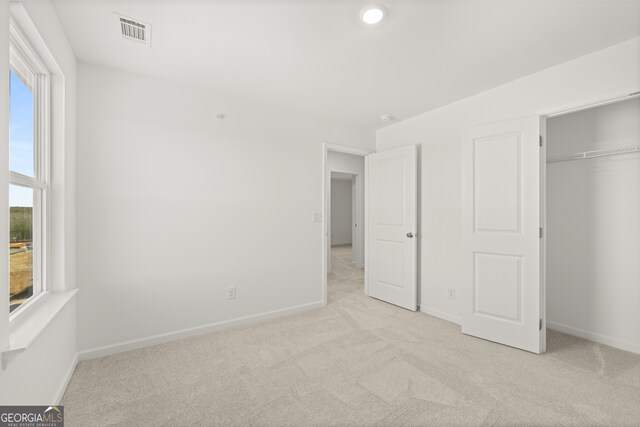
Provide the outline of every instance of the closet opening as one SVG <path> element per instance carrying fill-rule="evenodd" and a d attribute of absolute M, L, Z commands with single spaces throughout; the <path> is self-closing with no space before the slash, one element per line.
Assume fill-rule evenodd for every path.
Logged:
<path fill-rule="evenodd" d="M 546 324 L 548 328 L 632 352 L 640 353 L 640 231 L 640 98 L 636 97 L 546 118 L 546 181 L 544 198 L 546 214 L 545 234 L 546 290 Z"/>

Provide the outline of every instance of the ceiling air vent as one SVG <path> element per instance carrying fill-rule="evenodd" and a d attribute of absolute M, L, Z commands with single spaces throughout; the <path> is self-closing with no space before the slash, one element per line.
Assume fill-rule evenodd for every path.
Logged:
<path fill-rule="evenodd" d="M 122 38 L 124 38 L 142 43 L 150 47 L 151 25 L 146 23 L 123 16 L 119 16 L 119 20 Z"/>

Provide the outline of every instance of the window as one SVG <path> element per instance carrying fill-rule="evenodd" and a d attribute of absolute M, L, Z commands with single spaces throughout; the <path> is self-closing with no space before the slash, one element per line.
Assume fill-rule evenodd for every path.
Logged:
<path fill-rule="evenodd" d="M 10 288 L 9 297 L 10 312 L 14 312 L 46 289 L 45 285 L 46 225 L 48 181 L 48 102 L 49 74 L 13 21 L 11 27 L 10 59 L 9 146 L 9 283 Z"/>

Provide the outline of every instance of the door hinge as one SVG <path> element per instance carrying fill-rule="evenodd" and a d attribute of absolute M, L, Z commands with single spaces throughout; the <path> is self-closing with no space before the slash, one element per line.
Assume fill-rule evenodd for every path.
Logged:
<path fill-rule="evenodd" d="M 542 326 L 543 322 L 542 319 L 539 319 L 539 330 L 542 331 Z"/>
<path fill-rule="evenodd" d="M 543 139 L 542 135 L 539 135 L 539 146 L 542 147 L 543 145 Z"/>
<path fill-rule="evenodd" d="M 541 226 L 539 229 L 539 238 L 542 238 L 543 236 L 543 230 Z"/>

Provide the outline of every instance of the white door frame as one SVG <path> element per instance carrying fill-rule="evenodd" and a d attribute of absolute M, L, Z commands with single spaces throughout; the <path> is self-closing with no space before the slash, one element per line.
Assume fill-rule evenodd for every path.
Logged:
<path fill-rule="evenodd" d="M 351 223 L 352 241 L 354 235 L 356 238 L 357 245 L 352 246 L 352 261 L 357 268 L 364 268 L 364 260 L 362 256 L 363 249 L 361 243 L 363 243 L 361 237 L 365 237 L 361 232 L 364 227 L 364 210 L 362 190 L 364 177 L 359 175 L 352 175 L 352 180 L 351 184 L 352 192 L 352 208 Z"/>
<path fill-rule="evenodd" d="M 323 306 L 327 306 L 327 272 L 329 247 L 328 249 L 329 239 L 328 233 L 329 231 L 330 205 L 331 171 L 327 171 L 328 167 L 327 159 L 329 152 L 334 152 L 359 156 L 363 157 L 365 166 L 364 181 L 364 193 L 365 195 L 368 187 L 367 166 L 366 156 L 374 152 L 374 150 L 328 143 L 323 143 L 323 151 L 322 172 L 323 176 L 322 199 L 322 212 L 323 216 L 322 227 L 322 263 L 321 267 L 322 277 L 322 290 Z M 367 213 L 365 207 L 364 212 L 364 225 L 366 226 L 359 231 L 364 234 L 365 241 L 364 244 L 365 249 L 367 245 L 367 233 L 365 232 L 367 224 Z M 366 249 L 364 266 L 365 272 L 365 287 L 364 291 L 367 295 L 367 290 L 366 286 L 367 280 L 367 274 Z M 335 172 L 343 172 L 358 175 L 358 172 L 343 170 Z"/>

